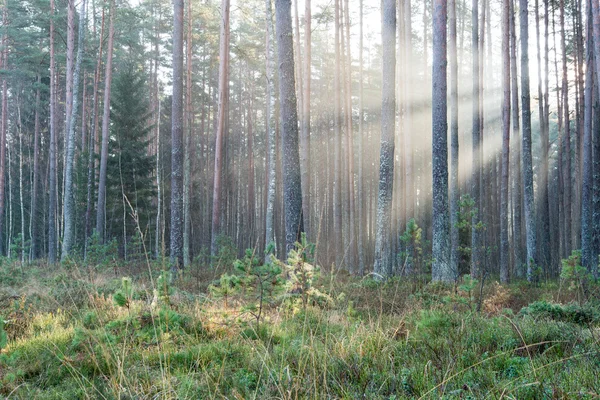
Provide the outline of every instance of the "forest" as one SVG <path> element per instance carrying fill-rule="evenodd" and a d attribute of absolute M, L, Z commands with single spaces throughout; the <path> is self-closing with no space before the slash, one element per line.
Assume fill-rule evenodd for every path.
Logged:
<path fill-rule="evenodd" d="M 600 2 L 593 0 L 0 0 L 0 397 L 10 399 L 356 399 L 444 398 L 549 399 L 600 397 Z"/>

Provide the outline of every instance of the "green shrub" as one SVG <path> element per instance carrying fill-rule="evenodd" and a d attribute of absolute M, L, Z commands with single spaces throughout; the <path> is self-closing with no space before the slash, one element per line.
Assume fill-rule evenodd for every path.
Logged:
<path fill-rule="evenodd" d="M 598 321 L 600 316 L 599 311 L 590 304 L 582 306 L 575 304 L 564 305 L 551 303 L 544 301 L 536 301 L 521 309 L 520 314 L 527 315 L 537 318 L 548 319 L 573 323 L 583 325 Z"/>

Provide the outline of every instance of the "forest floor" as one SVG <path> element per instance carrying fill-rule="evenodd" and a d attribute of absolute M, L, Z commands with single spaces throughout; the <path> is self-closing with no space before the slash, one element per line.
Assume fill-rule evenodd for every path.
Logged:
<path fill-rule="evenodd" d="M 232 289 L 231 275 L 210 290 L 206 288 L 225 271 L 193 267 L 169 285 L 160 275 L 160 265 L 129 264 L 87 268 L 73 263 L 54 268 L 41 264 L 23 266 L 5 261 L 0 268 L 0 313 L 5 323 L 0 332 L 0 398 L 21 399 L 300 399 L 500 398 L 521 399 L 600 398 L 600 291 L 596 286 L 583 291 L 576 281 L 552 281 L 533 286 L 521 281 L 504 287 L 489 278 L 484 286 L 467 278 L 452 286 L 427 284 L 417 279 L 392 279 L 384 283 L 371 279 L 324 273 L 309 282 L 311 296 L 291 295 L 289 290 L 265 292 L 260 319 L 256 291 Z"/>

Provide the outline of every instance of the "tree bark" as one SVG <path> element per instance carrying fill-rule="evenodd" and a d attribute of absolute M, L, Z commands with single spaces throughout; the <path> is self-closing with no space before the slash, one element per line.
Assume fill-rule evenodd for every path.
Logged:
<path fill-rule="evenodd" d="M 586 67 L 584 100 L 583 159 L 582 200 L 581 227 L 582 261 L 582 266 L 595 275 L 597 275 L 598 260 L 594 258 L 594 243 L 593 220 L 594 203 L 593 202 L 594 170 L 593 165 L 593 133 L 592 129 L 593 97 L 593 73 L 594 69 L 593 62 L 593 26 L 591 8 L 591 0 L 587 0 L 587 48 Z"/>
<path fill-rule="evenodd" d="M 277 156 L 276 148 L 275 107 L 275 97 L 274 92 L 275 88 L 274 57 L 274 47 L 273 24 L 271 0 L 265 0 L 265 14 L 266 36 L 265 40 L 266 58 L 266 126 L 268 145 L 267 192 L 267 197 L 265 217 L 265 250 L 275 241 L 274 228 L 274 213 L 276 189 L 276 168 Z"/>
<path fill-rule="evenodd" d="M 291 0 L 276 0 L 275 6 L 276 14 L 276 25 L 279 72 L 280 114 L 280 121 L 282 132 L 283 152 L 285 156 L 283 160 L 283 178 L 284 200 L 286 253 L 292 250 L 296 241 L 298 241 L 303 230 L 302 195 L 298 138 L 298 124 L 297 107 L 295 91 L 293 40 L 292 31 L 291 6 Z"/>
<path fill-rule="evenodd" d="M 90 141 L 88 159 L 87 194 L 86 205 L 85 228 L 85 236 L 86 242 L 85 246 L 84 257 L 87 257 L 87 239 L 91 232 L 93 200 L 93 189 L 95 185 L 96 158 L 98 142 L 98 120 L 99 122 L 98 113 L 99 93 L 98 89 L 101 75 L 104 30 L 105 22 L 105 7 L 102 7 L 101 28 L 98 43 L 98 53 L 94 78 L 92 117 L 92 131 L 90 135 Z M 94 34 L 95 36 L 95 27 Z"/>
<path fill-rule="evenodd" d="M 302 111 L 301 116 L 302 118 L 300 144 L 302 184 L 303 192 L 303 202 L 304 226 L 308 237 L 314 240 L 312 237 L 311 223 L 312 223 L 310 210 L 311 202 L 311 148 L 310 150 L 311 114 L 310 104 L 311 98 L 311 61 L 312 63 L 311 46 L 312 35 L 311 28 L 311 0 L 305 0 L 305 6 L 304 49 L 304 63 L 302 84 L 303 82 Z"/>
<path fill-rule="evenodd" d="M 221 230 L 220 212 L 222 171 L 223 161 L 223 152 L 228 95 L 229 55 L 229 47 L 230 23 L 229 19 L 230 9 L 230 0 L 222 0 L 221 7 L 222 20 L 220 36 L 219 71 L 219 102 L 218 106 L 214 172 L 213 195 L 212 223 L 211 234 L 211 255 L 216 257 L 218 250 L 218 245 L 217 240 Z"/>
<path fill-rule="evenodd" d="M 459 248 L 459 214 L 460 210 L 459 167 L 459 136 L 458 89 L 457 35 L 456 0 L 449 0 L 448 5 L 449 35 L 450 86 L 450 127 L 451 147 L 450 202 L 450 236 L 451 240 L 450 255 L 450 269 L 458 274 L 458 268 L 460 259 Z"/>
<path fill-rule="evenodd" d="M 184 222 L 183 235 L 183 266 L 187 267 L 191 264 L 190 247 L 191 224 L 190 201 L 190 192 L 192 191 L 191 172 L 191 154 L 193 130 L 192 90 L 192 26 L 193 22 L 192 15 L 192 1 L 188 0 L 187 19 L 186 54 L 186 88 L 185 123 L 186 127 L 185 132 L 184 161 L 183 192 L 183 218 Z"/>
<path fill-rule="evenodd" d="M 508 226 L 508 181 L 509 177 L 510 139 L 510 104 L 511 100 L 510 79 L 510 43 L 509 45 L 510 17 L 509 2 L 513 0 L 503 0 L 502 9 L 502 51 L 503 69 L 502 80 L 503 96 L 502 119 L 502 162 L 501 185 L 500 208 L 501 212 L 500 217 L 501 232 L 500 249 L 500 277 L 501 283 L 508 283 L 509 277 L 509 264 L 510 256 Z"/>
<path fill-rule="evenodd" d="M 37 257 L 38 250 L 37 246 L 38 232 L 37 211 L 38 211 L 39 171 L 39 157 L 40 129 L 39 117 L 40 111 L 40 95 L 41 75 L 38 73 L 37 80 L 37 85 L 35 101 L 34 142 L 33 165 L 32 192 L 30 212 L 30 221 L 29 226 L 31 247 L 30 248 L 29 260 L 32 261 Z"/>
<path fill-rule="evenodd" d="M 358 145 L 358 189 L 357 194 L 359 222 L 358 229 L 358 273 L 360 276 L 364 275 L 366 262 L 365 255 L 365 229 L 367 229 L 365 216 L 364 195 L 365 188 L 364 183 L 364 154 L 363 156 L 365 135 L 364 128 L 364 81 L 363 66 L 363 13 L 363 0 L 359 0 L 359 27 L 360 31 L 359 36 L 359 102 Z"/>
<path fill-rule="evenodd" d="M 472 0 L 472 69 L 473 89 L 472 100 L 473 104 L 472 119 L 472 166 L 471 189 L 471 196 L 474 203 L 474 209 L 472 210 L 471 245 L 471 276 L 475 278 L 479 276 L 482 267 L 481 246 L 481 233 L 479 227 L 482 202 L 480 198 L 481 165 L 480 148 L 481 115 L 480 112 L 480 94 L 479 35 L 478 0 Z"/>
<path fill-rule="evenodd" d="M 98 191 L 96 222 L 96 232 L 101 243 L 103 243 L 105 239 L 106 199 L 106 182 L 107 174 L 108 146 L 110 123 L 110 99 L 111 93 L 112 71 L 113 46 L 114 40 L 114 12 L 115 14 L 114 0 L 110 0 L 109 35 L 107 47 L 108 47 L 105 69 L 105 84 L 103 106 L 102 137 Z"/>
<path fill-rule="evenodd" d="M 565 9 L 564 0 L 560 0 L 559 4 L 560 10 L 561 40 L 562 64 L 562 92 L 563 100 L 562 109 L 563 113 L 564 133 L 563 139 L 564 147 L 564 165 L 563 169 L 564 195 L 565 235 L 566 240 L 565 244 L 567 255 L 572 249 L 572 234 L 571 229 L 572 223 L 571 219 L 572 215 L 572 206 L 571 202 L 572 196 L 571 154 L 570 137 L 569 92 L 569 84 L 567 71 L 568 67 L 565 33 Z"/>
<path fill-rule="evenodd" d="M 396 5 L 394 0 L 383 0 L 382 7 L 382 43 L 383 47 L 382 62 L 382 82 L 386 82 L 382 89 L 381 126 L 381 139 L 377 212 L 374 272 L 382 277 L 390 276 L 393 271 L 391 252 L 391 212 L 393 188 L 394 164 L 395 130 L 395 90 L 396 48 L 395 44 L 396 24 Z"/>
<path fill-rule="evenodd" d="M 57 238 L 56 237 L 56 192 L 57 188 L 56 175 L 56 103 L 56 73 L 54 43 L 54 0 L 50 0 L 50 105 L 50 123 L 49 164 L 49 186 L 48 235 L 48 260 L 50 264 L 56 263 Z M 2 232 L 2 228 L 1 224 L 4 206 L 4 158 L 5 144 L 4 126 L 3 126 L 1 150 L 0 151 L 0 232 Z M 0 247 L 2 242 L 0 238 Z"/>
<path fill-rule="evenodd" d="M 432 42 L 433 48 L 432 71 L 432 165 L 433 204 L 432 281 L 453 282 L 457 277 L 457 271 L 453 270 L 450 261 L 450 242 L 448 200 L 448 163 L 447 114 L 447 50 L 446 46 L 447 18 L 447 5 L 445 0 L 433 0 L 433 38 Z"/>
<path fill-rule="evenodd" d="M 537 278 L 534 275 L 534 267 L 537 262 L 536 245 L 536 234 L 535 230 L 533 172 L 531 142 L 531 124 L 530 101 L 529 65 L 528 50 L 528 0 L 519 0 L 520 8 L 520 26 L 521 48 L 521 83 L 522 91 L 521 95 L 522 107 L 523 134 L 522 139 L 522 154 L 523 166 L 522 171 L 524 188 L 527 247 L 527 278 L 530 282 Z"/>
<path fill-rule="evenodd" d="M 535 0 L 535 18 L 537 70 L 538 76 L 538 114 L 539 119 L 541 144 L 540 159 L 538 193 L 539 227 L 540 241 L 539 245 L 540 253 L 540 257 L 547 268 L 551 265 L 550 255 L 550 229 L 548 188 L 549 180 L 549 165 L 548 161 L 549 141 L 549 130 L 547 126 L 548 121 L 546 115 L 545 97 L 542 87 L 542 68 L 540 42 L 540 29 L 538 0 Z"/>
<path fill-rule="evenodd" d="M 593 255 L 592 266 L 595 278 L 598 278 L 598 255 L 600 248 L 600 136 L 598 133 L 600 127 L 597 123 L 600 119 L 595 117 L 594 122 L 593 130 L 596 134 L 593 140 L 594 185 L 594 192 L 593 196 L 594 204 L 594 211 L 593 219 L 594 223 L 595 243 L 593 248 L 597 251 Z M 595 85 L 597 92 L 594 97 L 595 108 L 594 115 L 600 115 L 599 103 L 600 101 L 600 46 L 600 6 L 598 2 L 591 0 L 592 6 L 593 20 L 594 55 L 595 59 L 594 63 L 595 69 Z"/>
<path fill-rule="evenodd" d="M 333 190 L 333 237 L 335 257 L 335 267 L 340 269 L 343 260 L 342 219 L 342 186 L 341 137 L 342 133 L 341 108 L 341 85 L 340 24 L 340 4 L 341 0 L 335 0 L 335 38 L 334 42 L 335 50 L 334 94 L 334 167 Z"/>
<path fill-rule="evenodd" d="M 75 199 L 73 174 L 75 149 L 75 142 L 76 138 L 75 133 L 76 120 L 78 105 L 78 97 L 80 76 L 86 27 L 86 0 L 82 0 L 81 6 L 79 23 L 77 56 L 75 68 L 72 79 L 73 83 L 72 100 L 72 110 L 68 127 L 68 133 L 66 154 L 65 179 L 65 189 L 63 193 L 64 221 L 64 232 L 62 245 L 61 260 L 64 261 L 70 256 L 75 237 Z"/>

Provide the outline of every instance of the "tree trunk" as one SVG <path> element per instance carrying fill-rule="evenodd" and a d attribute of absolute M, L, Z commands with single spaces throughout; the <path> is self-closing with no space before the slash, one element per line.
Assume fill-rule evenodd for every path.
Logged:
<path fill-rule="evenodd" d="M 274 231 L 274 214 L 276 187 L 276 164 L 277 160 L 276 143 L 276 132 L 274 115 L 275 111 L 275 99 L 274 92 L 275 88 L 274 59 L 274 46 L 272 9 L 271 0 L 265 0 L 265 14 L 266 36 L 265 40 L 266 56 L 266 126 L 268 145 L 267 191 L 267 197 L 265 217 L 265 249 L 268 249 L 270 244 L 274 242 L 275 238 Z"/>
<path fill-rule="evenodd" d="M 335 0 L 335 39 L 334 43 L 335 49 L 334 95 L 334 100 L 335 104 L 334 109 L 334 168 L 333 191 L 333 237 L 335 256 L 335 267 L 339 269 L 343 260 L 342 221 L 342 188 L 341 143 L 342 128 L 341 113 L 341 85 L 340 24 L 340 4 L 341 0 Z"/>
<path fill-rule="evenodd" d="M 48 260 L 50 264 L 56 263 L 57 238 L 56 235 L 56 193 L 57 189 L 56 174 L 56 153 L 57 149 L 56 144 L 56 92 L 56 74 L 54 44 L 54 0 L 50 0 L 50 104 L 50 127 L 49 160 L 49 200 L 48 223 Z M 1 224 L 4 206 L 3 204 L 4 194 L 4 162 L 5 138 L 3 129 L 0 157 L 0 224 Z M 1 225 L 0 226 L 0 232 L 2 232 Z M 2 240 L 0 240 L 1 247 Z"/>
<path fill-rule="evenodd" d="M 369 230 L 366 225 L 366 219 L 364 193 L 365 189 L 364 182 L 364 142 L 365 138 L 364 125 L 364 101 L 363 48 L 363 0 L 360 0 L 359 7 L 359 26 L 360 30 L 359 37 L 359 103 L 358 146 L 358 212 L 358 265 L 358 273 L 360 276 L 364 275 L 366 262 L 365 255 L 365 229 Z"/>
<path fill-rule="evenodd" d="M 303 77 L 302 82 L 304 86 L 302 100 L 302 122 L 301 126 L 302 130 L 300 140 L 301 166 L 303 197 L 304 226 L 308 237 L 313 241 L 311 226 L 311 215 L 310 211 L 311 201 L 311 152 L 310 148 L 311 114 L 310 104 L 311 98 L 311 61 L 312 63 L 311 46 L 312 35 L 311 28 L 311 0 L 305 0 L 305 14 L 304 43 L 304 58 Z"/>
<path fill-rule="evenodd" d="M 191 224 L 190 203 L 190 192 L 192 191 L 191 172 L 191 156 L 190 154 L 192 146 L 193 126 L 192 93 L 192 26 L 193 22 L 192 15 L 192 1 L 188 0 L 187 20 L 186 53 L 186 99 L 185 112 L 186 116 L 185 121 L 186 128 L 185 133 L 184 160 L 183 193 L 183 218 L 184 222 L 183 235 L 183 266 L 187 267 L 191 264 L 190 247 Z"/>
<path fill-rule="evenodd" d="M 395 132 L 395 90 L 396 48 L 395 44 L 396 26 L 396 5 L 394 0 L 383 0 L 382 7 L 382 43 L 383 47 L 382 62 L 382 81 L 386 83 L 382 88 L 381 127 L 381 139 L 377 212 L 374 272 L 382 277 L 391 276 L 393 267 L 391 253 L 391 212 L 393 188 Z"/>
<path fill-rule="evenodd" d="M 450 270 L 458 274 L 458 268 L 460 260 L 459 245 L 459 217 L 460 207 L 459 170 L 459 131 L 458 126 L 459 122 L 458 97 L 458 73 L 457 50 L 457 25 L 456 0 L 450 0 L 448 4 L 449 40 L 450 82 L 450 129 L 451 147 L 450 202 L 450 235 L 451 239 L 450 256 Z"/>
<path fill-rule="evenodd" d="M 35 101 L 34 134 L 33 174 L 32 185 L 32 192 L 30 212 L 30 222 L 29 226 L 31 247 L 30 248 L 29 260 L 32 261 L 37 257 L 38 247 L 37 249 L 38 229 L 37 212 L 38 208 L 39 174 L 39 157 L 40 129 L 39 117 L 40 109 L 40 95 L 41 75 L 38 73 L 37 80 L 37 85 Z"/>
<path fill-rule="evenodd" d="M 481 128 L 480 99 L 480 94 L 479 35 L 478 0 L 472 0 L 472 64 L 473 92 L 472 99 L 473 103 L 472 136 L 472 166 L 471 189 L 471 196 L 474 203 L 474 208 L 472 213 L 471 242 L 471 276 L 475 278 L 479 276 L 482 267 L 481 234 L 479 227 L 482 202 L 480 198 L 481 165 L 480 148 L 480 132 Z"/>
<path fill-rule="evenodd" d="M 248 188 L 248 208 L 246 213 L 248 216 L 248 226 L 246 238 L 248 239 L 248 245 L 245 247 L 255 247 L 254 238 L 254 233 L 257 229 L 255 221 L 256 221 L 256 206 L 255 183 L 254 147 L 254 139 L 253 124 L 252 120 L 254 91 L 252 87 L 250 90 L 250 101 L 248 101 L 247 112 L 247 133 L 248 137 L 247 142 L 247 150 L 248 168 L 247 172 Z M 250 84 L 253 85 L 252 80 L 249 79 Z"/>
<path fill-rule="evenodd" d="M 224 137 L 225 133 L 226 114 L 228 98 L 227 94 L 229 69 L 229 47 L 230 23 L 229 19 L 230 9 L 230 0 L 222 0 L 221 7 L 222 20 L 220 36 L 219 75 L 219 102 L 218 106 L 214 172 L 213 197 L 212 222 L 211 235 L 211 255 L 216 256 L 218 251 L 217 244 L 218 237 L 221 232 L 220 210 L 221 196 L 221 190 L 223 158 Z"/>
<path fill-rule="evenodd" d="M 20 234 L 20 248 L 21 264 L 25 264 L 25 214 L 23 190 L 24 181 L 23 178 L 23 160 L 24 156 L 23 147 L 23 138 L 21 112 L 21 104 L 18 92 L 16 97 L 17 109 L 17 122 L 19 146 L 19 185 L 20 217 L 20 225 L 21 229 Z"/>
<path fill-rule="evenodd" d="M 350 22 L 349 1 L 345 0 L 344 14 L 345 16 L 346 62 L 345 94 L 346 104 L 346 155 L 348 168 L 347 175 L 348 208 L 349 224 L 347 228 L 349 232 L 348 236 L 347 251 L 346 249 L 348 270 L 353 273 L 356 271 L 356 249 L 357 245 L 356 240 L 356 212 L 354 178 L 354 154 L 353 131 L 352 108 L 352 61 L 350 41 Z"/>
<path fill-rule="evenodd" d="M 112 74 L 113 42 L 114 44 L 114 12 L 115 14 L 114 0 L 110 0 L 109 35 L 107 47 L 108 47 L 105 71 L 105 84 L 103 106 L 104 104 L 102 127 L 102 140 L 100 162 L 96 224 L 96 231 L 99 240 L 102 244 L 105 239 L 106 199 L 106 182 L 107 174 L 108 146 L 110 123 L 110 101 Z"/>
<path fill-rule="evenodd" d="M 291 0 L 276 0 L 275 6 L 276 14 L 276 27 L 279 70 L 280 114 L 280 122 L 282 129 L 283 152 L 285 156 L 283 160 L 283 176 L 286 254 L 294 248 L 294 243 L 300 239 L 300 235 L 303 231 L 302 196 L 298 136 L 298 121 L 295 88 L 291 9 Z"/>
<path fill-rule="evenodd" d="M 563 100 L 562 109 L 563 113 L 564 133 L 563 139 L 564 147 L 564 165 L 563 169 L 564 195 L 565 231 L 565 235 L 566 241 L 565 245 L 567 254 L 571 254 L 572 246 L 571 217 L 572 212 L 571 195 L 572 190 L 571 161 L 570 130 L 569 101 L 568 89 L 569 85 L 567 70 L 568 66 L 565 33 L 565 19 L 564 0 L 560 0 L 560 14 L 561 36 L 562 66 L 562 92 Z"/>
<path fill-rule="evenodd" d="M 502 283 L 508 283 L 509 277 L 509 263 L 510 257 L 508 227 L 508 181 L 509 177 L 510 113 L 511 92 L 510 87 L 511 82 L 510 79 L 510 17 L 509 2 L 513 0 L 504 0 L 502 6 L 502 51 L 503 69 L 502 80 L 503 96 L 502 119 L 502 161 L 500 207 L 501 212 L 500 215 L 501 234 L 500 247 L 500 279 Z"/>
<path fill-rule="evenodd" d="M 182 0 L 173 0 L 174 9 L 173 30 L 173 84 L 172 107 L 171 154 L 171 203 L 170 218 L 170 258 L 172 273 L 183 267 L 183 164 L 184 158 L 183 141 L 183 25 L 184 4 Z"/>
<path fill-rule="evenodd" d="M 538 113 L 540 128 L 541 147 L 540 156 L 538 200 L 539 220 L 539 227 L 540 241 L 539 245 L 540 253 L 540 257 L 546 267 L 549 267 L 551 263 L 550 257 L 550 231 L 548 188 L 549 170 L 548 156 L 549 146 L 549 130 L 547 126 L 548 122 L 546 116 L 545 98 L 542 86 L 542 78 L 540 42 L 539 1 L 535 0 L 535 16 L 537 71 L 538 75 Z"/>
<path fill-rule="evenodd" d="M 102 7 L 102 12 L 100 36 L 98 41 L 99 45 L 98 53 L 94 78 L 92 115 L 92 131 L 90 135 L 90 141 L 88 159 L 87 193 L 86 204 L 85 229 L 85 237 L 86 241 L 85 246 L 84 257 L 87 257 L 87 239 L 91 232 L 93 200 L 93 190 L 95 183 L 96 158 L 98 142 L 98 114 L 99 92 L 98 88 L 101 76 L 103 42 L 105 19 L 105 7 Z"/>
<path fill-rule="evenodd" d="M 536 278 L 534 275 L 534 267 L 537 262 L 536 245 L 536 234 L 535 230 L 533 173 L 531 139 L 530 87 L 529 76 L 528 41 L 528 0 L 519 0 L 520 10 L 521 64 L 521 83 L 522 91 L 521 95 L 522 105 L 523 136 L 522 139 L 522 154 L 523 166 L 522 170 L 525 202 L 526 235 L 527 239 L 527 279 L 531 282 Z"/>
<path fill-rule="evenodd" d="M 593 196 L 594 204 L 594 214 L 592 219 L 594 222 L 595 243 L 593 247 L 595 250 L 595 254 L 593 254 L 592 269 L 595 273 L 595 278 L 598 278 L 598 255 L 600 248 L 600 136 L 598 132 L 600 128 L 600 124 L 597 124 L 600 118 L 594 118 L 594 122 L 593 131 L 597 133 L 593 139 L 594 186 L 594 192 Z M 595 60 L 594 64 L 595 68 L 595 85 L 597 92 L 594 97 L 594 107 L 595 105 L 594 115 L 600 116 L 600 78 L 600 6 L 598 2 L 591 0 L 592 4 L 593 21 L 594 54 Z"/>
<path fill-rule="evenodd" d="M 447 6 L 445 0 L 433 0 L 433 28 L 432 89 L 432 177 L 433 203 L 432 280 L 450 282 L 455 280 L 457 276 L 457 271 L 453 270 L 450 263 L 450 246 L 448 204 L 448 163 L 447 114 L 447 50 L 446 46 L 447 18 Z"/>
<path fill-rule="evenodd" d="M 64 219 L 64 233 L 62 245 L 61 260 L 65 260 L 70 256 L 71 249 L 74 243 L 75 235 L 75 204 L 74 181 L 73 177 L 74 173 L 75 133 L 76 120 L 78 105 L 78 100 L 79 84 L 82 60 L 83 56 L 84 38 L 86 27 L 86 0 L 83 0 L 81 4 L 78 37 L 78 43 L 77 56 L 75 68 L 73 75 L 72 110 L 68 127 L 68 133 L 66 154 L 65 179 L 65 189 L 63 195 Z"/>
<path fill-rule="evenodd" d="M 591 6 L 591 0 L 587 0 L 587 50 L 586 65 L 585 88 L 584 111 L 583 162 L 582 197 L 581 230 L 582 258 L 582 265 L 595 276 L 597 275 L 598 260 L 593 256 L 595 255 L 594 248 L 593 213 L 594 209 L 593 196 L 594 177 L 593 162 L 593 133 L 592 129 L 593 97 L 593 74 L 594 70 L 593 63 L 593 32 Z"/>

